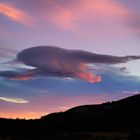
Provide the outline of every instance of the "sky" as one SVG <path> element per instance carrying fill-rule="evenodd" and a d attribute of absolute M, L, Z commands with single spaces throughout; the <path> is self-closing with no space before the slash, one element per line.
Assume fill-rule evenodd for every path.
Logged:
<path fill-rule="evenodd" d="M 28 119 L 35 118 L 54 112 L 64 111 L 72 107 L 87 104 L 97 104 L 114 101 L 140 93 L 140 59 L 140 8 L 139 10 L 140 0 L 54 0 L 30 0 L 26 1 L 20 0 L 0 0 L 0 117 L 11 118 L 24 118 Z"/>

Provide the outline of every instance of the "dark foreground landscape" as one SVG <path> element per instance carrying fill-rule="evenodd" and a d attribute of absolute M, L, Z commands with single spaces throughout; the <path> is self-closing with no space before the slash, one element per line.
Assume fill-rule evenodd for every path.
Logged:
<path fill-rule="evenodd" d="M 66 111 L 65 112 L 53 113 L 46 116 L 42 116 L 40 119 L 32 120 L 9 119 L 0 118 L 0 140 L 58 140 L 56 139 L 65 140 L 140 140 L 140 95 L 136 95 L 117 101 L 105 103 L 98 105 L 86 105 L 73 108 Z"/>

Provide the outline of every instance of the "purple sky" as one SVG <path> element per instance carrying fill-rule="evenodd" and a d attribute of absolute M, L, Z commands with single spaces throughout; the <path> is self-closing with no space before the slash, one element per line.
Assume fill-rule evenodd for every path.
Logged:
<path fill-rule="evenodd" d="M 140 1 L 136 0 L 30 0 L 26 1 L 20 0 L 0 0 L 0 73 L 4 71 L 14 71 L 19 72 L 26 71 L 26 69 L 31 69 L 33 68 L 22 64 L 8 64 L 4 63 L 12 60 L 16 58 L 17 53 L 26 48 L 43 45 L 49 45 L 56 46 L 67 49 L 83 50 L 94 53 L 119 56 L 136 55 L 140 55 L 140 8 L 139 10 Z M 97 83 L 92 83 L 80 79 L 53 77 L 38 77 L 34 79 L 20 80 L 1 77 L 0 80 L 0 117 L 6 117 L 35 118 L 48 113 L 56 111 L 62 111 L 77 105 L 101 103 L 107 101 L 117 100 L 131 95 L 138 94 L 140 90 L 139 82 L 140 84 L 140 60 L 135 60 L 127 63 L 114 65 L 101 65 L 95 66 L 94 64 L 89 66 L 92 72 L 102 76 L 103 80 Z"/>

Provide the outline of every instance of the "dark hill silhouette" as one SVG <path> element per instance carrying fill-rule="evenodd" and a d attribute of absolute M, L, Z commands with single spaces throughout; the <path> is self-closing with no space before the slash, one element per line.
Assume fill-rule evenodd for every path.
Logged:
<path fill-rule="evenodd" d="M 98 105 L 85 105 L 72 108 L 64 112 L 52 113 L 46 116 L 43 116 L 39 119 L 34 120 L 6 119 L 0 119 L 0 138 L 3 137 L 3 138 L 8 136 L 13 140 L 20 139 L 20 140 L 24 139 L 28 140 L 29 139 L 35 139 L 33 140 L 46 138 L 49 139 L 57 139 L 55 138 L 65 139 L 66 135 L 68 140 L 71 136 L 71 140 L 78 139 L 82 140 L 82 139 L 86 140 L 86 139 L 90 140 L 90 138 L 88 139 L 86 134 L 84 133 L 88 132 L 88 134 L 94 132 L 108 132 L 112 133 L 114 132 L 127 133 L 127 137 L 130 139 L 135 137 L 137 132 L 137 138 L 138 136 L 140 140 L 139 134 L 140 130 L 140 95 L 136 95 L 117 101 L 109 102 Z M 76 136 L 75 137 L 75 133 L 80 135 Z M 132 139 L 135 140 L 137 139 Z"/>
<path fill-rule="evenodd" d="M 118 111 L 123 111 L 127 112 L 125 111 L 131 112 L 136 111 L 140 111 L 139 106 L 140 108 L 140 96 L 139 94 L 137 95 L 133 95 L 135 96 L 128 97 L 124 99 L 122 99 L 118 101 L 109 102 L 97 105 L 84 105 L 72 108 L 66 111 L 66 112 L 73 113 L 79 113 L 87 115 L 88 114 L 92 115 L 95 114 L 109 113 L 113 111 L 113 112 Z"/>

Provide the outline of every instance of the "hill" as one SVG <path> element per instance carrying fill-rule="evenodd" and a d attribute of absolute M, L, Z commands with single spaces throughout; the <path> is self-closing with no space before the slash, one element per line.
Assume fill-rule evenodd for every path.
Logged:
<path fill-rule="evenodd" d="M 64 112 L 52 113 L 46 116 L 43 116 L 39 119 L 34 120 L 6 119 L 0 119 L 0 139 L 4 140 L 4 138 L 9 138 L 10 140 L 14 140 L 18 139 L 22 140 L 35 139 L 33 140 L 40 139 L 54 139 L 58 138 L 62 139 L 81 140 L 84 138 L 84 140 L 90 140 L 90 137 L 98 136 L 102 134 L 104 137 L 108 134 L 110 136 L 114 135 L 119 138 L 126 139 L 131 139 L 131 136 L 135 140 L 134 138 L 136 135 L 140 139 L 139 135 L 140 129 L 140 95 L 136 95 L 121 100 L 105 103 L 98 105 L 85 105 L 72 108 Z M 111 137 L 110 140 L 114 140 Z"/>

